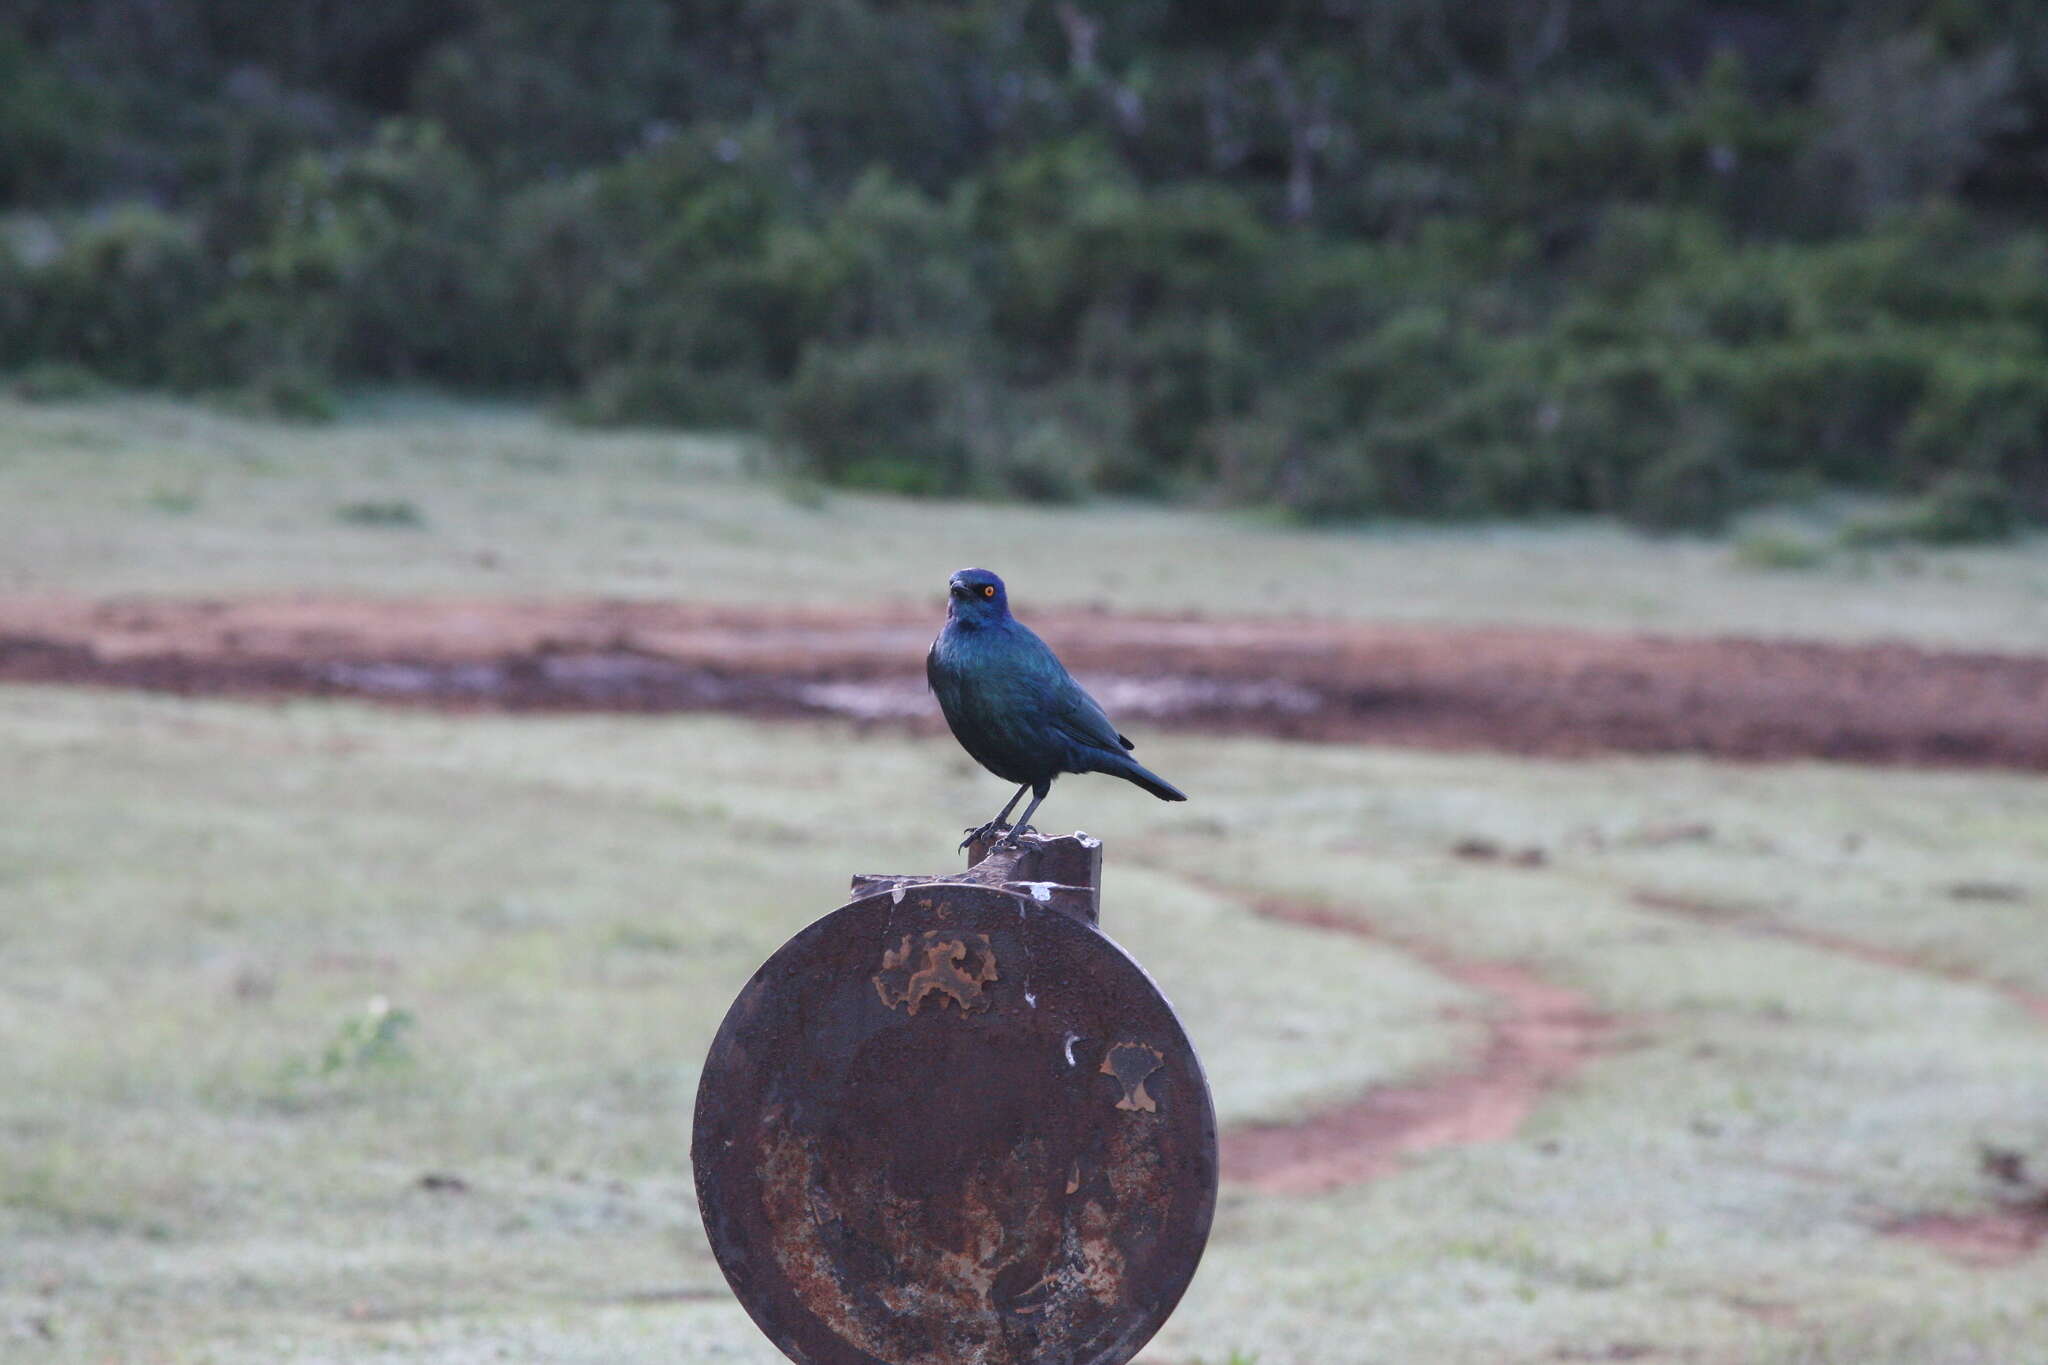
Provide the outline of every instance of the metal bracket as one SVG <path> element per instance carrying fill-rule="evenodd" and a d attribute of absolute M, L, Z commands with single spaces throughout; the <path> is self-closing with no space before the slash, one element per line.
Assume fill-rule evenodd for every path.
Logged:
<path fill-rule="evenodd" d="M 976 840 L 968 849 L 969 869 L 957 874 L 856 874 L 850 882 L 853 899 L 916 886 L 963 885 L 989 886 L 1026 896 L 1092 924 L 1098 924 L 1102 850 L 1101 841 L 1079 832 L 1068 836 L 1021 835 L 1015 844 L 1000 845 L 988 840 Z"/>

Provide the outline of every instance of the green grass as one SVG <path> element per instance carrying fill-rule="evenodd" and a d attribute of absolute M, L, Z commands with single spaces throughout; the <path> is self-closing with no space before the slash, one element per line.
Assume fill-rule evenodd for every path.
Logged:
<path fill-rule="evenodd" d="M 786 936 L 841 899 L 849 873 L 950 867 L 955 829 L 1006 794 L 945 740 L 713 717 L 450 717 L 327 704 L 256 705 L 0 688 L 0 1358 L 63 1362 L 778 1360 L 726 1294 L 697 1226 L 686 1155 L 697 1064 L 732 993 Z M 2042 1261 L 1972 1272 L 1878 1230 L 1912 1212 L 1988 1208 L 1979 1144 L 2014 1147 L 2048 1169 L 2047 1030 L 1988 982 L 2048 992 L 2048 783 L 2025 777 L 1663 759 L 1576 763 L 1142 735 L 1145 757 L 1197 797 L 1173 808 L 1099 778 L 1063 784 L 1046 813 L 1108 840 L 1105 926 L 1161 980 L 1202 1051 L 1224 1121 L 1280 1117 L 1466 1061 L 1483 1042 L 1486 1001 L 1386 943 L 1261 920 L 1246 897 L 1285 894 L 1472 957 L 1521 963 L 1615 1015 L 1617 1047 L 1544 1102 L 1513 1141 L 1432 1152 L 1391 1178 L 1329 1196 L 1289 1199 L 1226 1186 L 1208 1260 L 1150 1359 L 1279 1365 L 1616 1359 L 1781 1365 L 2028 1361 L 2048 1334 Z M 815 606 L 934 601 L 946 571 L 976 561 L 1004 570 L 1022 602 L 1912 640 L 2048 650 L 2048 548 L 1836 552 L 1797 567 L 1721 542 L 1652 542 L 1598 525 L 1303 533 L 1247 517 L 1110 504 L 1051 510 L 793 492 L 755 474 L 734 440 L 563 431 L 525 411 L 394 396 L 358 401 L 331 427 L 268 424 L 159 400 L 0 405 L 0 596 L 316 592 L 652 597 Z M 1886 966 L 1755 927 L 1764 924 L 1913 956 L 1927 971 Z M 1469 840 L 1546 852 L 1538 868 L 1456 856 Z M 1727 924 L 1656 909 L 1642 893 L 1718 909 Z"/>
<path fill-rule="evenodd" d="M 948 867 L 955 827 L 1003 794 L 947 741 L 713 717 L 448 717 L 313 703 L 265 706 L 14 687 L 0 690 L 0 1327 L 9 1359 L 80 1362 L 777 1360 L 726 1294 L 697 1227 L 686 1154 L 697 1064 L 729 999 L 766 953 L 842 896 L 849 872 Z M 1505 1143 L 1436 1151 L 1392 1178 L 1330 1196 L 1289 1199 L 1226 1186 L 1209 1258 L 1152 1360 L 1500 1362 L 1602 1357 L 1718 1362 L 2019 1362 L 2048 1333 L 2048 1282 L 2037 1263 L 1972 1273 L 1877 1229 L 1910 1212 L 1985 1207 L 1977 1143 L 2013 1144 L 2048 1165 L 2043 1026 L 1991 989 L 1644 909 L 1634 892 L 1689 896 L 2048 991 L 2048 784 L 2020 777 L 1638 760 L 1579 764 L 1156 736 L 1144 752 L 1199 799 L 1169 808 L 1117 783 L 1075 779 L 1048 803 L 1054 829 L 1082 822 L 1109 842 L 1104 925 L 1161 980 L 1202 1051 L 1225 1121 L 1275 1116 L 1455 1063 L 1477 1045 L 1485 1002 L 1387 945 L 1260 920 L 1222 886 L 1306 898 L 1473 957 L 1520 961 L 1617 1015 L 1618 1042 Z M 1547 850 L 1539 869 L 1455 857 L 1468 838 Z M 1960 880 L 2017 886 L 2019 899 L 1956 898 Z M 1752 1303 L 1795 1305 L 1796 1319 L 1763 1321 Z M 457 1175 L 466 1190 L 423 1188 L 426 1173 Z M 878 789 L 901 818 L 872 819 Z"/>
<path fill-rule="evenodd" d="M 388 395 L 357 400 L 334 426 L 267 423 L 155 398 L 37 405 L 0 397 L 0 593 L 215 594 L 294 591 L 671 598 L 815 607 L 900 600 L 935 607 L 946 573 L 969 563 L 995 567 L 1009 578 L 1020 606 L 1097 603 L 1125 608 L 1859 638 L 1888 637 L 2001 649 L 2048 650 L 2048 539 L 1999 548 L 1873 550 L 1832 556 L 1798 574 L 1760 574 L 1722 541 L 1653 541 L 1602 523 L 1303 532 L 1255 515 L 1105 503 L 1055 509 L 831 494 L 753 476 L 741 440 L 668 434 L 594 433 L 552 426 L 528 409 Z"/>
<path fill-rule="evenodd" d="M 1756 530 L 1739 537 L 1734 543 L 1732 554 L 1736 562 L 1746 568 L 1768 571 L 1805 571 L 1819 568 L 1827 562 L 1829 546 L 1818 541 L 1773 531 Z"/>
<path fill-rule="evenodd" d="M 383 500 L 346 503 L 335 509 L 335 517 L 341 522 L 362 526 L 377 526 L 397 528 L 418 528 L 425 524 L 425 517 L 414 504 L 405 500 Z"/>

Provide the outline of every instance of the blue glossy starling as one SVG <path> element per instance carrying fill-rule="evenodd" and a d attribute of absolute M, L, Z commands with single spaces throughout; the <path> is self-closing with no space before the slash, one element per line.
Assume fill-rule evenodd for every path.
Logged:
<path fill-rule="evenodd" d="M 1184 801 L 1185 793 L 1128 757 L 1132 742 L 1120 735 L 1099 704 L 1075 681 L 1044 641 L 1011 615 L 1004 583 L 994 572 L 968 567 L 950 576 L 948 618 L 927 655 L 927 677 L 953 734 L 970 756 L 996 776 L 1020 786 L 995 819 L 970 831 L 961 846 L 1003 830 L 1005 844 L 1031 828 L 1029 822 L 1060 773 L 1102 772 L 1124 778 L 1166 801 Z M 1034 797 L 1014 829 L 1004 823 L 1027 789 Z"/>

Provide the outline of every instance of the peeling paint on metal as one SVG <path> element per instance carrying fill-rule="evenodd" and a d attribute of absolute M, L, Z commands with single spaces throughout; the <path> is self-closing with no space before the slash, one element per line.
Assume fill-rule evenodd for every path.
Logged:
<path fill-rule="evenodd" d="M 1099 1069 L 1100 1074 L 1112 1075 L 1122 1087 L 1123 1095 L 1116 1103 L 1116 1108 L 1133 1111 L 1157 1112 L 1157 1103 L 1145 1088 L 1145 1081 L 1164 1064 L 1163 1054 L 1159 1049 L 1142 1043 L 1124 1042 L 1109 1048 Z"/>
<path fill-rule="evenodd" d="M 927 996 L 939 993 L 938 1007 L 943 1008 L 949 1000 L 958 1005 L 963 1014 L 984 1010 L 990 1002 L 983 988 L 998 979 L 995 956 L 986 933 L 963 937 L 927 929 L 918 948 L 913 951 L 911 935 L 904 935 L 898 948 L 884 951 L 881 970 L 872 979 L 882 1003 L 890 1009 L 906 1004 L 908 1013 L 914 1016 Z M 921 965 L 910 967 L 914 954 L 921 956 Z"/>

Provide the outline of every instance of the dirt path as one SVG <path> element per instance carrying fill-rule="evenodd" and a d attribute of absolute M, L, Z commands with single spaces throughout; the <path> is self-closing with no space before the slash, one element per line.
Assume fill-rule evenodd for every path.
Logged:
<path fill-rule="evenodd" d="M 1881 1227 L 1886 1235 L 1918 1242 L 1946 1257 L 1972 1269 L 1997 1270 L 2027 1260 L 2048 1240 L 2048 1189 L 2028 1177 L 2022 1155 L 1983 1150 L 1983 1165 L 2002 1190 L 1992 1208 L 1969 1213 L 1927 1212 L 1900 1219 Z M 1823 951 L 1896 971 L 1921 974 L 1997 993 L 2044 1024 L 2048 1024 L 2048 996 L 1964 967 L 1931 962 L 1915 955 L 1830 932 L 1786 923 L 1743 908 L 1639 888 L 1629 898 L 1641 908 L 1719 926 L 1740 933 L 1785 939 Z"/>
<path fill-rule="evenodd" d="M 1582 996 L 1514 965 L 1460 958 L 1439 945 L 1388 934 L 1356 916 L 1282 898 L 1256 897 L 1245 901 L 1259 915 L 1291 924 L 1363 937 L 1392 946 L 1488 999 L 1487 1041 L 1471 1065 L 1405 1085 L 1376 1087 L 1361 1096 L 1286 1124 L 1242 1125 L 1221 1134 L 1223 1176 L 1274 1193 L 1312 1193 L 1377 1179 L 1395 1172 L 1407 1156 L 1443 1147 L 1506 1141 L 1518 1131 L 1541 1099 L 1609 1046 L 1615 1024 Z"/>
<path fill-rule="evenodd" d="M 2048 1239 L 2048 1200 L 2036 1199 L 1976 1214 L 1923 1214 L 1886 1226 L 1886 1234 L 1922 1243 L 1950 1259 L 1973 1269 L 1994 1270 L 2013 1266 L 2031 1257 Z"/>
<path fill-rule="evenodd" d="M 1687 752 L 1742 759 L 1823 758 L 1859 762 L 2048 769 L 2048 658 L 1747 639 L 1686 639 L 1531 630 L 1355 625 L 1315 621 L 1132 617 L 1066 612 L 1032 620 L 1119 719 L 1208 731 L 1559 755 Z M 936 725 L 920 669 L 937 610 L 883 610 L 856 615 L 623 602 L 411 601 L 347 598 L 100 602 L 47 597 L 0 599 L 0 682 L 77 683 L 225 695 L 342 695 L 454 708 L 672 711 L 706 709 Z"/>
<path fill-rule="evenodd" d="M 1897 971 L 1926 975 L 1998 993 L 2043 1023 L 2048 1025 L 2048 995 L 1962 967 L 1931 962 L 1911 954 L 1827 931 L 1782 922 L 1743 908 L 1640 888 L 1629 895 L 1632 903 L 1641 908 L 1711 924 L 1745 934 L 1786 939 L 1831 953 Z"/>
<path fill-rule="evenodd" d="M 1241 898 L 1253 912 L 1285 923 L 1365 937 L 1394 947 L 1491 1000 L 1486 1043 L 1469 1065 L 1402 1086 L 1383 1086 L 1290 1123 L 1242 1125 L 1221 1135 L 1224 1176 L 1272 1193 L 1315 1193 L 1388 1176 L 1409 1156 L 1442 1147 L 1504 1141 L 1512 1138 L 1542 1099 L 1611 1046 L 1617 1021 L 1597 1011 L 1588 999 L 1515 965 L 1462 958 L 1438 944 L 1390 934 L 1351 914 L 1286 898 L 1247 896 L 1204 881 L 1206 889 Z M 2029 1259 L 2048 1239 L 2048 1188 L 2028 1178 L 2019 1154 L 1986 1152 L 1986 1168 L 2005 1188 L 1989 1210 L 1967 1213 L 1928 1212 L 1899 1220 L 1880 1229 L 1887 1235 L 1912 1240 L 1973 1269 L 1999 1269 Z M 1926 974 L 1998 992 L 2036 1018 L 2048 1023 L 2048 996 L 1968 970 L 1935 963 L 1840 935 L 1789 925 L 1740 909 L 1638 889 L 1630 899 L 1645 909 L 1711 923 L 1739 932 L 1789 940 L 1894 970 Z"/>

